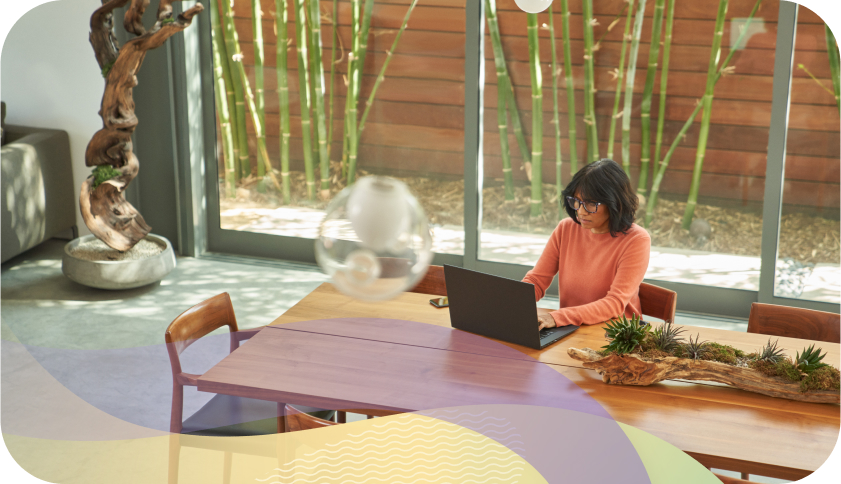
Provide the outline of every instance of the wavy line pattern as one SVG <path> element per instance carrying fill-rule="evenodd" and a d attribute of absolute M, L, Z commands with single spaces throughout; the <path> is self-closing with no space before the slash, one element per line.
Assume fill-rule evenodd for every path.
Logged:
<path fill-rule="evenodd" d="M 411 414 L 404 414 L 377 419 L 375 423 L 359 422 L 351 425 L 365 429 L 359 432 L 337 434 L 339 427 L 294 433 L 295 438 L 304 442 L 306 436 L 325 435 L 323 440 L 314 439 L 306 445 L 296 445 L 297 449 L 308 448 L 309 452 L 298 456 L 255 481 L 266 484 L 333 483 L 353 484 L 360 483 L 402 483 L 448 482 L 469 483 L 504 482 L 509 483 L 521 480 L 525 474 L 535 475 L 534 469 L 519 456 L 495 440 L 450 421 L 461 417 L 472 417 L 474 425 L 510 440 L 519 436 L 511 425 L 503 419 L 492 418 L 476 419 L 488 413 L 466 414 L 457 410 L 443 419 Z M 330 443 L 324 430 L 339 438 Z"/>

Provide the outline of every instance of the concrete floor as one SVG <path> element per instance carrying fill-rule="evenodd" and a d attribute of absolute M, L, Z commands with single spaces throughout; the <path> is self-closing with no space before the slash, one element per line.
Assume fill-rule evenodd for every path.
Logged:
<path fill-rule="evenodd" d="M 61 274 L 61 255 L 65 240 L 51 240 L 3 264 L 0 289 L 2 330 L 3 432 L 43 438 L 79 438 L 78 431 L 92 439 L 141 437 L 168 431 L 171 396 L 171 371 L 163 339 L 166 326 L 185 309 L 220 292 L 230 293 L 241 329 L 266 325 L 327 279 L 316 267 L 290 263 L 222 257 L 192 258 L 179 257 L 176 269 L 160 284 L 119 292 L 88 288 L 72 282 Z M 210 336 L 198 352 L 191 347 L 192 359 L 184 370 L 200 374 L 226 354 L 227 336 Z M 55 411 L 66 421 L 86 422 L 91 406 L 113 418 L 112 425 L 43 425 L 43 414 Z M 680 313 L 678 323 L 745 331 L 747 322 Z M 185 397 L 185 416 L 190 415 L 211 397 L 207 394 L 187 391 Z M 538 305 L 557 308 L 557 300 L 545 299 Z M 36 381 L 45 385 L 40 393 L 31 391 Z M 76 418 L 69 415 L 74 408 L 80 412 Z M 62 395 L 46 399 L 43 394 Z M 55 400 L 63 400 L 58 411 Z M 759 482 L 786 482 L 766 479 Z"/>

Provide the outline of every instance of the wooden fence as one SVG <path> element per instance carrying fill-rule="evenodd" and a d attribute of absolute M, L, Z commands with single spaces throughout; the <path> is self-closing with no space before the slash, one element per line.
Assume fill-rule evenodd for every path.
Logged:
<path fill-rule="evenodd" d="M 396 49 L 362 135 L 358 164 L 363 168 L 394 170 L 427 176 L 446 175 L 457 176 L 463 174 L 464 130 L 465 0 L 420 0 Z M 711 129 L 699 195 L 745 202 L 763 199 L 779 0 L 765 0 L 754 23 L 762 26 L 733 57 L 734 74 L 723 77 L 715 89 Z M 831 86 L 823 22 L 806 8 L 800 7 L 792 84 L 784 202 L 820 208 L 839 208 L 840 120 L 834 97 L 796 65 L 802 64 L 825 86 Z M 677 1 L 664 135 L 664 153 L 703 93 L 717 1 Z M 594 1 L 595 39 L 603 38 L 595 59 L 596 108 L 601 156 L 607 152 L 607 140 L 615 87 L 612 72 L 618 65 L 624 21 L 608 32 L 607 28 L 626 5 L 622 0 Z M 498 0 L 499 27 L 527 139 L 531 130 L 531 99 L 525 14 L 510 0 Z M 411 0 L 376 0 L 360 98 L 366 100 Z M 275 68 L 274 0 L 262 0 L 264 37 L 267 143 L 274 167 L 279 167 L 279 114 Z M 486 178 L 502 178 L 499 136 L 496 115 L 496 79 L 490 37 L 485 35 L 484 133 L 484 170 Z M 685 195 L 689 189 L 701 116 L 674 153 L 660 192 Z M 540 54 L 543 62 L 544 180 L 551 183 L 555 176 L 549 31 L 541 28 Z M 577 112 L 578 154 L 585 153 L 582 111 L 584 87 L 581 1 L 570 0 L 570 31 Z M 649 0 L 640 46 L 631 137 L 632 171 L 636 177 L 640 150 L 639 105 L 646 75 L 653 0 Z M 292 169 L 303 169 L 295 55 L 289 55 Z M 340 159 L 345 86 L 341 79 L 347 68 L 347 55 L 338 63 L 334 103 L 332 161 Z M 236 0 L 234 12 L 247 72 L 253 77 L 253 50 L 249 1 Z M 568 122 L 564 77 L 559 79 L 562 143 L 563 179 L 569 181 Z M 724 35 L 722 58 L 726 56 L 731 42 L 731 19 L 747 17 L 755 0 L 731 0 Z M 322 1 L 325 77 L 330 72 L 332 2 Z M 339 1 L 338 29 L 341 46 L 350 46 L 350 2 Z M 512 134 L 509 142 L 516 179 L 525 180 L 521 159 Z M 559 62 L 562 66 L 560 1 L 554 3 Z M 653 126 L 658 112 L 659 73 L 652 108 Z M 548 13 L 540 14 L 539 23 L 548 23 Z M 619 134 L 613 153 L 619 158 Z M 294 21 L 287 27 L 294 40 Z"/>

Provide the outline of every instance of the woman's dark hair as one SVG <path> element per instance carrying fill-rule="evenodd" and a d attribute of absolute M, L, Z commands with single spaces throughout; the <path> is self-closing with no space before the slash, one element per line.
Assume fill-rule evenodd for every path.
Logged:
<path fill-rule="evenodd" d="M 606 206 L 609 216 L 608 226 L 611 236 L 616 237 L 618 233 L 627 233 L 633 223 L 638 206 L 638 198 L 631 186 L 630 180 L 619 164 L 612 160 L 606 158 L 588 164 L 578 171 L 563 191 L 560 202 L 562 206 L 573 220 L 580 224 L 576 211 L 569 206 L 566 201 L 566 196 L 575 196 L 577 192 L 583 200 L 599 202 Z"/>

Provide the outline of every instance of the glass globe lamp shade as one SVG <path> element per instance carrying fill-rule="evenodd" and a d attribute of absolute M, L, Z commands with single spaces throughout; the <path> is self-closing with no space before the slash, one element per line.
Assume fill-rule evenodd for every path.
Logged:
<path fill-rule="evenodd" d="M 522 10 L 527 13 L 538 13 L 543 11 L 547 9 L 551 4 L 553 0 L 515 0 L 516 5 Z"/>
<path fill-rule="evenodd" d="M 424 276 L 432 258 L 431 246 L 432 242 L 427 219 L 420 205 L 405 184 L 393 178 L 374 176 L 361 178 L 338 194 L 328 206 L 315 243 L 315 253 L 318 264 L 340 291 L 355 298 L 372 301 L 389 299 L 413 287 Z"/>

